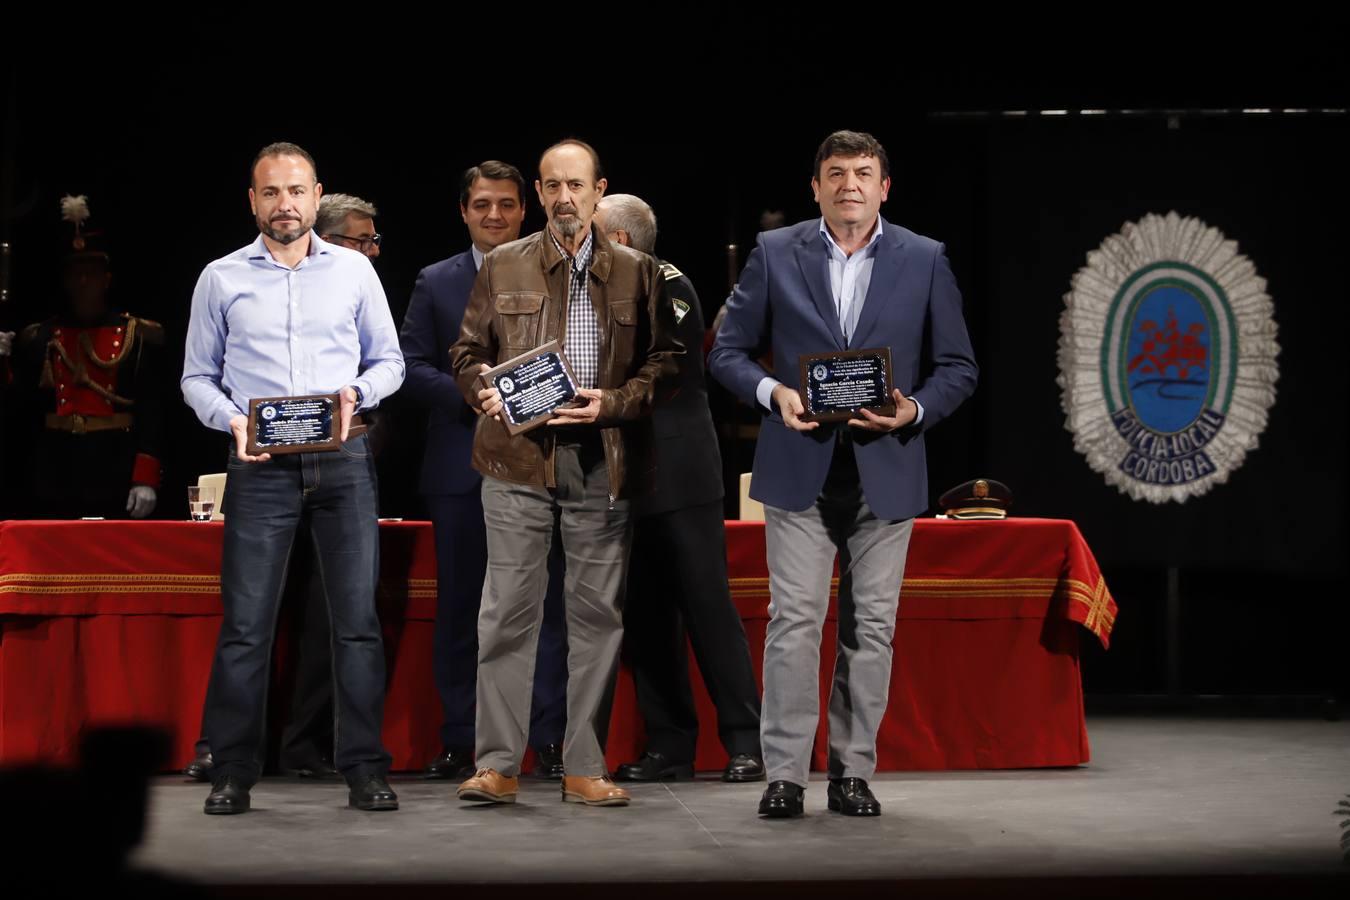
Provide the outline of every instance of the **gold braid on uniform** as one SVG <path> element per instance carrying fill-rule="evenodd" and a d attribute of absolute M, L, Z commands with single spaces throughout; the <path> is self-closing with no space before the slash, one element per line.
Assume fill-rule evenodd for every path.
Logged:
<path fill-rule="evenodd" d="M 85 353 L 88 359 L 97 366 L 104 369 L 113 369 L 121 364 L 135 340 L 138 320 L 134 317 L 128 317 L 121 347 L 115 354 L 106 361 L 98 357 L 94 350 L 91 338 L 88 331 L 82 332 L 79 339 L 81 348 Z"/>
<path fill-rule="evenodd" d="M 49 350 L 53 350 L 74 374 L 76 385 L 88 388 L 112 403 L 129 407 L 134 405 L 134 400 L 117 395 L 101 385 L 91 380 L 83 363 L 77 364 L 71 359 L 64 346 L 56 339 L 52 339 L 48 345 Z M 87 335 L 81 335 L 81 347 L 92 356 L 92 351 L 87 343 L 88 339 Z M 50 358 L 44 364 L 44 378 L 51 378 Z M 126 350 L 125 343 L 120 355 L 125 355 Z"/>

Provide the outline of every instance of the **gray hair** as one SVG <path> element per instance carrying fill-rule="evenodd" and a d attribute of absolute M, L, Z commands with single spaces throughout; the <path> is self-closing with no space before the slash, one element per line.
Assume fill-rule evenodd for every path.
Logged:
<path fill-rule="evenodd" d="M 650 254 L 654 252 L 657 234 L 657 219 L 650 205 L 637 196 L 629 194 L 605 195 L 601 202 L 606 230 L 610 232 L 623 231 L 627 233 L 632 248 Z"/>
<path fill-rule="evenodd" d="M 362 217 L 374 219 L 378 214 L 376 207 L 371 203 L 353 195 L 335 193 L 322 196 L 319 204 L 314 229 L 320 236 L 336 233 L 343 226 L 348 215 L 353 214 Z"/>

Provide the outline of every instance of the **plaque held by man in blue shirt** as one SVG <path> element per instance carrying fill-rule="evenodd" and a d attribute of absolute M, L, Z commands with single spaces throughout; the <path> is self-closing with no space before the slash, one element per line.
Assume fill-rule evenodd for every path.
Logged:
<path fill-rule="evenodd" d="M 274 455 L 337 450 L 341 446 L 340 427 L 340 394 L 333 393 L 286 397 L 258 398 L 250 401 L 246 451 L 251 455 L 266 453 Z"/>

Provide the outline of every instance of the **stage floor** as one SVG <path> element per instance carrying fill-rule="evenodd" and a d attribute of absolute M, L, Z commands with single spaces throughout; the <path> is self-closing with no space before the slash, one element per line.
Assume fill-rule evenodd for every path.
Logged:
<path fill-rule="evenodd" d="M 524 779 L 519 803 L 498 808 L 461 804 L 453 795 L 454 784 L 396 778 L 402 810 L 372 815 L 347 809 L 344 784 L 267 779 L 253 790 L 253 812 L 238 817 L 207 817 L 200 812 L 208 787 L 166 777 L 153 783 L 147 839 L 133 859 L 144 868 L 209 884 L 501 883 L 610 884 L 618 882 L 795 882 L 834 880 L 932 883 L 936 880 L 1182 878 L 1193 876 L 1314 876 L 1317 884 L 1350 874 L 1340 855 L 1337 802 L 1350 793 L 1350 723 L 1309 720 L 1095 717 L 1089 723 L 1094 762 L 1074 769 L 884 774 L 873 782 L 885 814 L 878 819 L 846 819 L 825 810 L 825 783 L 813 777 L 803 820 L 765 821 L 754 815 L 762 785 L 724 785 L 710 775 L 697 781 L 635 787 L 632 807 L 596 810 L 560 802 L 557 784 Z"/>

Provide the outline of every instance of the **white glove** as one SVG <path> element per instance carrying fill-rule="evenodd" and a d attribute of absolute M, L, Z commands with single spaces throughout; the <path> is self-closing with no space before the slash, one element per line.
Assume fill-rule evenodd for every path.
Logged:
<path fill-rule="evenodd" d="M 134 485 L 129 492 L 126 508 L 127 512 L 134 518 L 139 519 L 147 517 L 153 510 L 157 501 L 157 494 L 154 488 L 142 485 Z"/>
<path fill-rule="evenodd" d="M 13 341 L 15 336 L 15 332 L 8 332 L 0 331 L 0 358 L 8 356 L 12 354 Z"/>

